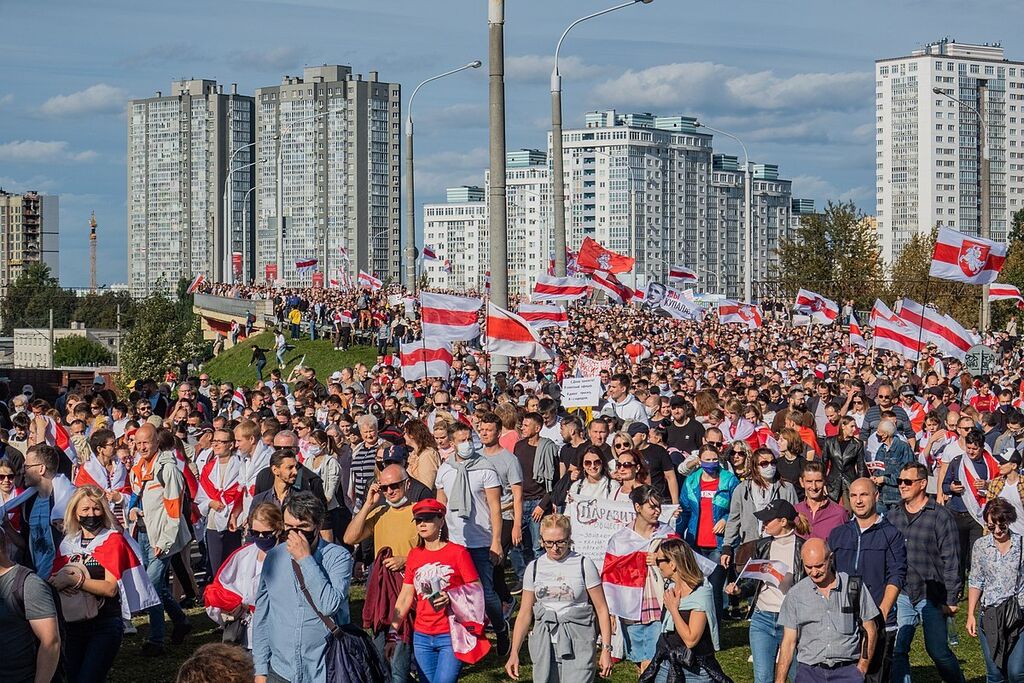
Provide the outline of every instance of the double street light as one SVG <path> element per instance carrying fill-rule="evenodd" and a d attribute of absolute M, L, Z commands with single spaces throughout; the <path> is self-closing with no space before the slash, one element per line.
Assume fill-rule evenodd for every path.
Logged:
<path fill-rule="evenodd" d="M 232 223 L 233 213 L 230 200 L 231 194 L 230 186 L 232 177 L 235 172 L 253 166 L 253 164 L 236 168 L 231 167 L 239 153 L 257 145 L 255 141 L 236 148 L 231 154 L 228 161 L 223 196 L 223 234 L 222 239 L 223 243 L 222 282 L 233 284 L 232 254 L 233 248 Z M 191 264 L 191 253 L 185 256 Z"/>
<path fill-rule="evenodd" d="M 556 45 L 553 68 L 551 77 L 552 131 L 552 193 L 554 218 L 555 264 L 556 275 L 563 278 L 566 274 L 566 240 L 564 183 L 562 129 L 561 77 L 558 68 L 558 63 L 560 48 L 570 30 L 582 22 L 622 9 L 639 4 L 649 4 L 654 0 L 631 0 L 579 18 L 571 23 L 563 32 Z"/>
<path fill-rule="evenodd" d="M 462 66 L 426 79 L 417 85 L 410 96 L 407 108 L 407 116 L 405 129 L 406 145 L 406 221 L 404 238 L 405 248 L 405 274 L 407 287 L 413 292 L 417 290 L 416 273 L 415 226 L 414 176 L 414 161 L 413 138 L 414 127 L 412 113 L 414 99 L 421 87 L 430 82 L 455 74 L 464 70 L 481 68 L 482 64 L 481 60 L 475 60 Z"/>

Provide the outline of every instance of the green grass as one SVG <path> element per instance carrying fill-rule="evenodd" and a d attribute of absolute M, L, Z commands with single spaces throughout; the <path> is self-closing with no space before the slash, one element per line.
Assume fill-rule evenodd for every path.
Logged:
<path fill-rule="evenodd" d="M 141 656 L 140 648 L 144 642 L 148 622 L 145 617 L 134 620 L 140 630 L 138 635 L 126 636 L 109 679 L 114 683 L 125 683 L 174 681 L 177 669 L 195 648 L 204 643 L 220 641 L 220 634 L 202 609 L 193 609 L 188 612 L 195 629 L 187 642 L 180 646 L 167 646 L 167 653 L 162 658 L 150 659 Z M 746 661 L 749 654 L 747 622 L 728 622 L 721 633 L 722 650 L 716 656 L 726 672 L 738 683 L 752 679 L 752 665 Z M 958 615 L 958 631 L 961 644 L 953 650 L 961 662 L 968 683 L 982 683 L 985 679 L 984 660 L 977 640 L 970 637 L 964 629 L 964 614 L 962 609 Z M 460 680 L 469 683 L 495 683 L 509 680 L 504 671 L 504 663 L 492 654 L 476 665 L 464 668 Z M 939 683 L 940 679 L 924 650 L 922 633 L 919 627 L 911 652 L 912 680 L 916 683 Z M 614 683 L 635 683 L 638 677 L 635 665 L 621 661 L 614 669 L 610 680 Z M 359 623 L 364 592 L 362 586 L 354 586 L 352 593 L 352 616 L 354 623 Z M 521 672 L 521 680 L 530 681 L 530 668 L 526 666 Z M 528 648 L 524 645 L 521 656 L 524 663 L 528 663 Z"/>
<path fill-rule="evenodd" d="M 376 358 L 376 349 L 366 346 L 354 346 L 346 351 L 335 351 L 330 340 L 311 341 L 307 337 L 287 342 L 296 347 L 285 354 L 284 378 L 305 357 L 304 365 L 313 367 L 321 381 L 325 381 L 333 371 L 362 362 L 372 367 Z M 251 386 L 257 379 L 255 366 L 248 365 L 252 355 L 252 345 L 257 344 L 262 348 L 272 350 L 267 352 L 267 365 L 264 369 L 264 378 L 269 377 L 269 372 L 278 365 L 273 350 L 273 332 L 267 331 L 240 342 L 205 364 L 203 370 L 209 373 L 212 379 L 219 382 L 229 381 L 238 386 Z"/>

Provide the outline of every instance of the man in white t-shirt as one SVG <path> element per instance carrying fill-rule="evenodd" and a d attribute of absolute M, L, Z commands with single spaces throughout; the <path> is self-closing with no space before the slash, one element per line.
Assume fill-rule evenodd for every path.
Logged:
<path fill-rule="evenodd" d="M 510 649 L 509 628 L 502 612 L 501 602 L 494 589 L 494 569 L 503 559 L 501 536 L 502 525 L 501 506 L 501 481 L 492 464 L 473 448 L 470 428 L 462 423 L 457 423 L 452 438 L 456 448 L 455 455 L 439 467 L 436 478 L 437 499 L 447 507 L 446 520 L 450 541 L 466 547 L 479 575 L 485 596 L 486 613 L 495 630 L 499 655 L 505 657 Z"/>

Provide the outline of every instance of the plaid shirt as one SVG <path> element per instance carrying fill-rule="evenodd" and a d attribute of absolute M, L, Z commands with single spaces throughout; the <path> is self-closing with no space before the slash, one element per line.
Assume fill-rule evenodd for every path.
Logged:
<path fill-rule="evenodd" d="M 886 518 L 903 534 L 906 545 L 907 573 L 903 591 L 914 604 L 925 598 L 938 605 L 955 605 L 961 586 L 959 575 L 959 534 L 952 513 L 943 506 L 938 506 L 933 499 L 928 499 L 924 507 L 915 515 L 908 515 L 903 503 L 890 509 Z"/>

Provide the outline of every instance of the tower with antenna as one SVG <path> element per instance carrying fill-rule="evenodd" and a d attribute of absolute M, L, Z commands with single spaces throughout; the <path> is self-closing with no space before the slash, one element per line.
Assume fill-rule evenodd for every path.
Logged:
<path fill-rule="evenodd" d="M 96 275 L 97 263 L 97 231 L 96 233 L 97 224 L 94 210 L 89 221 L 90 231 L 89 239 L 90 257 L 90 289 L 91 293 L 96 293 L 97 289 L 97 279 Z"/>

